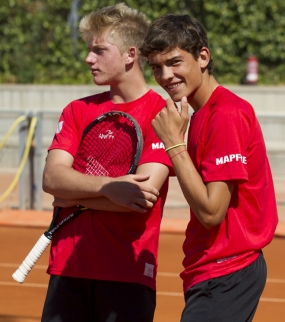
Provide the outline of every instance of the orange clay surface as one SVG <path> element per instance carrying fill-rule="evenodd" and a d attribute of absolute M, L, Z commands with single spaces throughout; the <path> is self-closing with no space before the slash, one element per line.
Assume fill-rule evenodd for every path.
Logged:
<path fill-rule="evenodd" d="M 51 205 L 52 199 L 48 196 L 44 196 L 44 206 L 51 209 L 43 211 L 10 209 L 17 204 L 17 192 L 15 191 L 1 204 L 0 213 L 0 322 L 39 322 L 47 288 L 48 278 L 46 272 L 49 250 L 47 249 L 28 276 L 25 282 L 21 285 L 15 282 L 11 276 L 22 262 L 30 250 L 49 224 L 52 216 Z M 184 238 L 184 233 L 189 217 L 189 210 L 176 180 L 171 178 L 169 194 L 167 200 L 162 223 L 159 253 L 159 264 L 157 282 L 157 305 L 154 322 L 179 322 L 184 303 L 182 293 L 182 282 L 178 274 L 182 271 L 182 264 L 183 254 L 181 249 Z M 274 241 L 264 249 L 264 253 L 268 268 L 267 283 L 261 299 L 253 322 L 283 322 L 285 318 L 285 207 L 285 195 L 283 189 L 283 182 L 278 182 L 276 193 L 278 204 L 278 209 L 280 221 L 276 230 Z M 7 187 L 9 182 L 3 180 L 5 176 L 0 174 L 0 196 L 3 192 L 4 182 Z"/>

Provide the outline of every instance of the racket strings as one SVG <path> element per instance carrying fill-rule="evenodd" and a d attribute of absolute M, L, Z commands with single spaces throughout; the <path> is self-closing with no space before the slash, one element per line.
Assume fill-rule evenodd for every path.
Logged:
<path fill-rule="evenodd" d="M 128 118 L 118 115 L 107 117 L 107 118 L 98 123 L 93 126 L 88 128 L 88 131 L 84 135 L 74 161 L 74 169 L 90 175 L 105 176 L 112 176 L 114 177 L 126 174 L 131 167 L 137 153 L 138 139 L 136 129 L 133 123 Z"/>

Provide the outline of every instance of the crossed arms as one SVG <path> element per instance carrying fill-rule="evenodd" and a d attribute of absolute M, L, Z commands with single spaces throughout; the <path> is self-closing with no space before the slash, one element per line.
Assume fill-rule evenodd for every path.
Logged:
<path fill-rule="evenodd" d="M 116 178 L 93 176 L 80 173 L 72 168 L 74 157 L 66 151 L 56 149 L 49 152 L 43 174 L 43 190 L 55 197 L 53 206 L 67 207 L 80 204 L 91 209 L 120 212 L 127 212 L 134 211 L 144 213 L 147 209 L 152 208 L 158 197 L 160 189 L 167 177 L 169 172 L 168 167 L 162 164 L 156 163 L 147 163 L 139 166 L 135 174 L 123 176 Z"/>

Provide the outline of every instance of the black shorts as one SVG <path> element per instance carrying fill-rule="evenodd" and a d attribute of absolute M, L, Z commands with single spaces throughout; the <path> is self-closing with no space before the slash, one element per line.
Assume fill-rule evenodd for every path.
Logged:
<path fill-rule="evenodd" d="M 156 292 L 150 288 L 137 283 L 127 283 L 95 280 L 56 276 L 51 276 L 42 315 L 42 322 L 152 322 L 156 305 Z"/>
<path fill-rule="evenodd" d="M 185 295 L 185 307 L 182 313 L 181 322 L 247 322 L 252 320 L 257 308 L 258 303 L 266 282 L 267 270 L 265 261 L 262 252 L 257 259 L 250 265 L 234 273 L 202 282 L 195 285 L 188 290 Z"/>

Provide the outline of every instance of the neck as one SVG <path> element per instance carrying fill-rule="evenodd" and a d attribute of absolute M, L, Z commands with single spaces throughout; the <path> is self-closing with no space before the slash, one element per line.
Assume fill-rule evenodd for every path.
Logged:
<path fill-rule="evenodd" d="M 208 78 L 204 79 L 202 83 L 193 94 L 191 97 L 188 97 L 188 102 L 195 112 L 196 112 L 202 108 L 206 103 L 207 102 L 214 91 L 219 85 L 218 83 L 213 76 L 209 76 Z"/>
<path fill-rule="evenodd" d="M 144 79 L 143 75 L 140 70 L 140 73 L 136 73 L 135 75 L 125 75 L 125 76 L 124 80 L 115 85 L 111 85 L 110 88 L 110 99 L 111 99 L 113 103 L 125 103 L 133 101 L 143 96 L 149 89 Z"/>

